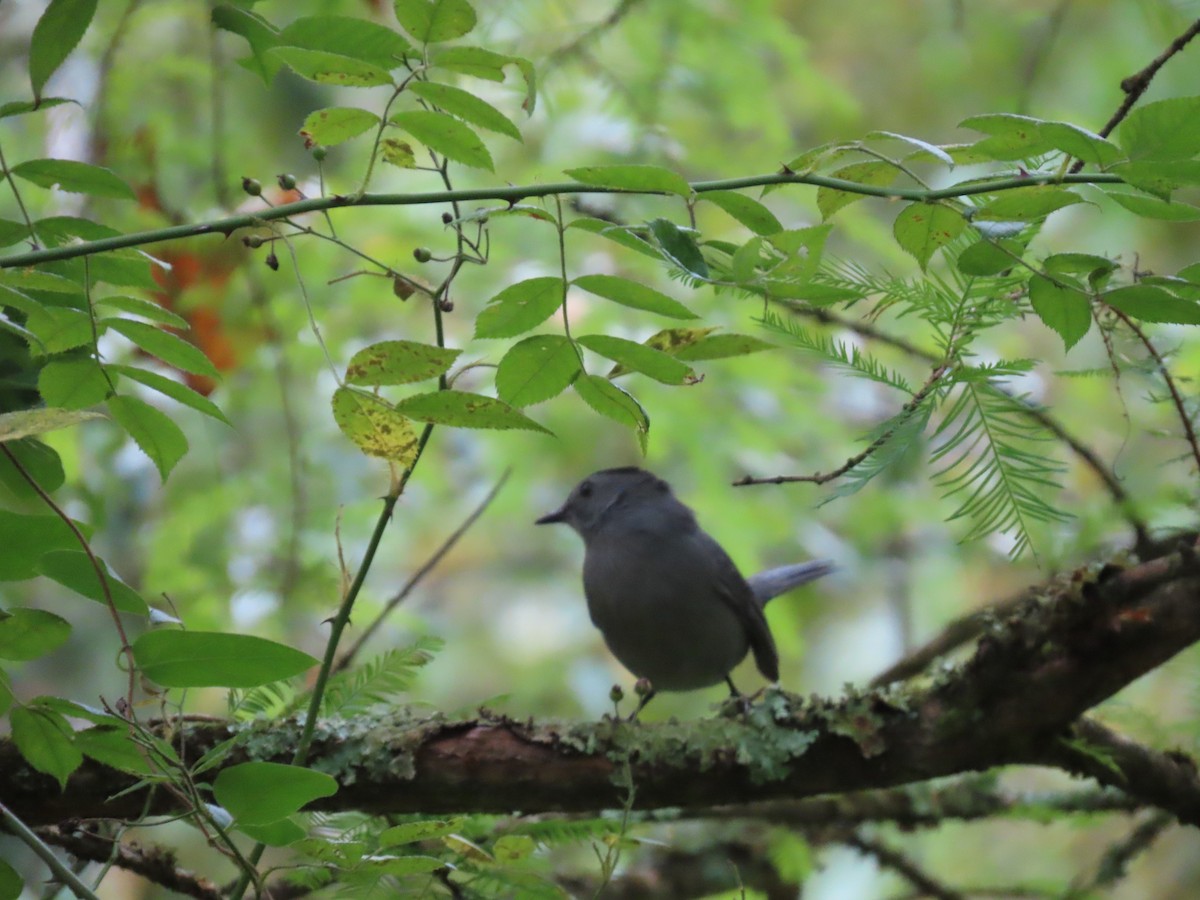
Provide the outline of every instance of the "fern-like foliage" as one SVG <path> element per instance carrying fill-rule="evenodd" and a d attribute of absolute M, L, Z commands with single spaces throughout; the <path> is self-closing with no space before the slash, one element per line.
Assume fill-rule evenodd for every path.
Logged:
<path fill-rule="evenodd" d="M 913 391 L 907 379 L 894 369 L 890 369 L 874 357 L 863 352 L 857 347 L 805 328 L 792 318 L 784 318 L 769 309 L 760 320 L 764 328 L 784 338 L 795 347 L 817 354 L 828 364 L 848 371 L 853 374 L 911 395 Z"/>
<path fill-rule="evenodd" d="M 296 711 L 302 704 L 302 698 L 289 682 L 281 681 L 259 686 L 245 691 L 231 690 L 228 699 L 230 717 L 239 721 L 246 721 L 259 718 L 266 719 L 276 719 L 285 717 Z"/>
<path fill-rule="evenodd" d="M 1043 451 L 1042 446 L 1051 439 L 1026 413 L 1027 399 L 1006 394 L 991 379 L 998 373 L 1010 374 L 1027 366 L 1012 363 L 987 367 L 964 367 L 954 373 L 958 388 L 933 438 L 941 441 L 932 454 L 933 463 L 940 466 L 933 476 L 959 504 L 951 519 L 968 518 L 972 525 L 963 540 L 973 540 L 995 533 L 1007 534 L 1014 540 L 1010 553 L 1014 558 L 1031 549 L 1031 523 L 1064 521 L 1071 517 L 1047 502 L 1059 489 L 1064 466 Z"/>
<path fill-rule="evenodd" d="M 866 436 L 865 443 L 869 446 L 879 440 L 880 442 L 873 452 L 843 475 L 834 485 L 833 489 L 823 503 L 856 493 L 881 474 L 891 469 L 903 460 L 910 458 L 923 444 L 922 439 L 935 405 L 928 399 L 912 408 L 904 410 L 880 424 Z"/>
<path fill-rule="evenodd" d="M 421 637 L 409 647 L 393 649 L 348 672 L 340 673 L 331 680 L 322 703 L 322 716 L 337 714 L 347 716 L 364 712 L 377 705 L 394 704 L 398 696 L 409 689 L 415 679 L 417 670 L 429 662 L 444 643 L 440 638 Z"/>

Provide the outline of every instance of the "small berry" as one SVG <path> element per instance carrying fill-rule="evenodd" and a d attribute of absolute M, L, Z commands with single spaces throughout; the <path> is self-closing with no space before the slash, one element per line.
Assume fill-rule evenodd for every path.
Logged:
<path fill-rule="evenodd" d="M 279 261 L 277 256 L 273 250 L 268 255 L 265 260 L 268 267 L 273 271 L 278 271 L 279 267 Z"/>
<path fill-rule="evenodd" d="M 312 156 L 315 161 L 320 162 L 324 161 L 327 155 L 327 148 L 321 146 L 317 146 L 312 151 Z"/>
<path fill-rule="evenodd" d="M 454 219 L 453 215 L 449 212 L 443 212 L 441 218 L 443 223 L 449 225 Z"/>
<path fill-rule="evenodd" d="M 278 184 L 283 190 L 290 191 L 295 189 L 297 184 L 295 176 L 289 173 L 282 173 L 277 176 Z"/>
<path fill-rule="evenodd" d="M 432 257 L 431 251 L 425 247 L 418 247 L 413 250 L 413 256 L 416 261 L 420 263 L 426 263 L 430 261 Z"/>
<path fill-rule="evenodd" d="M 243 191 L 249 195 L 256 197 L 261 195 L 262 191 L 261 183 L 257 180 L 249 177 L 243 177 L 241 184 Z"/>
<path fill-rule="evenodd" d="M 245 247 L 252 249 L 257 249 L 264 245 L 264 239 L 258 235 L 247 235 L 242 240 Z"/>

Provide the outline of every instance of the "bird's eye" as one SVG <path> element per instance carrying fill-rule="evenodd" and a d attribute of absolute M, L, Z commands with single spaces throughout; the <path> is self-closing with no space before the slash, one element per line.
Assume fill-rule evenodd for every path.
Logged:
<path fill-rule="evenodd" d="M 579 496 L 583 498 L 587 498 L 591 496 L 593 489 L 590 482 L 583 482 L 579 488 Z"/>

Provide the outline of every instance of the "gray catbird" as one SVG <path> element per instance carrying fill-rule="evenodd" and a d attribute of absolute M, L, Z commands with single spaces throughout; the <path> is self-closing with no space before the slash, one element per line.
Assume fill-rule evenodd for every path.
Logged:
<path fill-rule="evenodd" d="M 720 545 L 699 526 L 692 510 L 677 499 L 666 482 L 635 466 L 597 471 L 577 485 L 561 508 L 538 519 L 535 524 L 566 523 L 579 533 L 585 544 L 583 582 L 590 616 L 616 658 L 634 674 L 649 681 L 653 690 L 644 695 L 635 716 L 657 690 L 682 691 L 710 686 L 725 680 L 734 696 L 740 696 L 728 674 L 752 650 L 759 671 L 772 682 L 779 679 L 777 651 L 762 610 L 772 597 L 831 572 L 830 562 L 816 561 L 771 569 L 745 579 Z"/>

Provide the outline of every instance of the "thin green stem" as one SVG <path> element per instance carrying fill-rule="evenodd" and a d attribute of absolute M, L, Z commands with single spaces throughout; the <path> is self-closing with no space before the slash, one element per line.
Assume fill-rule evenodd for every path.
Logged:
<path fill-rule="evenodd" d="M 259 226 L 266 221 L 283 219 L 310 212 L 358 206 L 404 206 L 491 200 L 515 203 L 527 198 L 594 193 L 644 193 L 571 182 L 545 184 L 394 194 L 337 195 L 307 199 L 245 214 L 197 223 L 161 228 L 0 257 L 0 269 L 27 266 L 171 240 L 214 234 L 228 236 L 239 228 Z M 1035 174 L 1009 177 L 933 190 L 878 187 L 821 175 L 772 173 L 724 180 L 694 182 L 689 186 L 698 193 L 780 184 L 798 184 L 827 187 L 867 196 L 925 202 L 1053 183 L 1074 184 L 1122 184 L 1123 180 L 1114 174 Z"/>
<path fill-rule="evenodd" d="M 88 900 L 99 900 L 96 894 L 84 884 L 74 872 L 64 864 L 44 842 L 2 803 L 0 803 L 0 820 L 7 829 L 44 861 L 57 880 L 65 884 L 77 898 Z"/>

